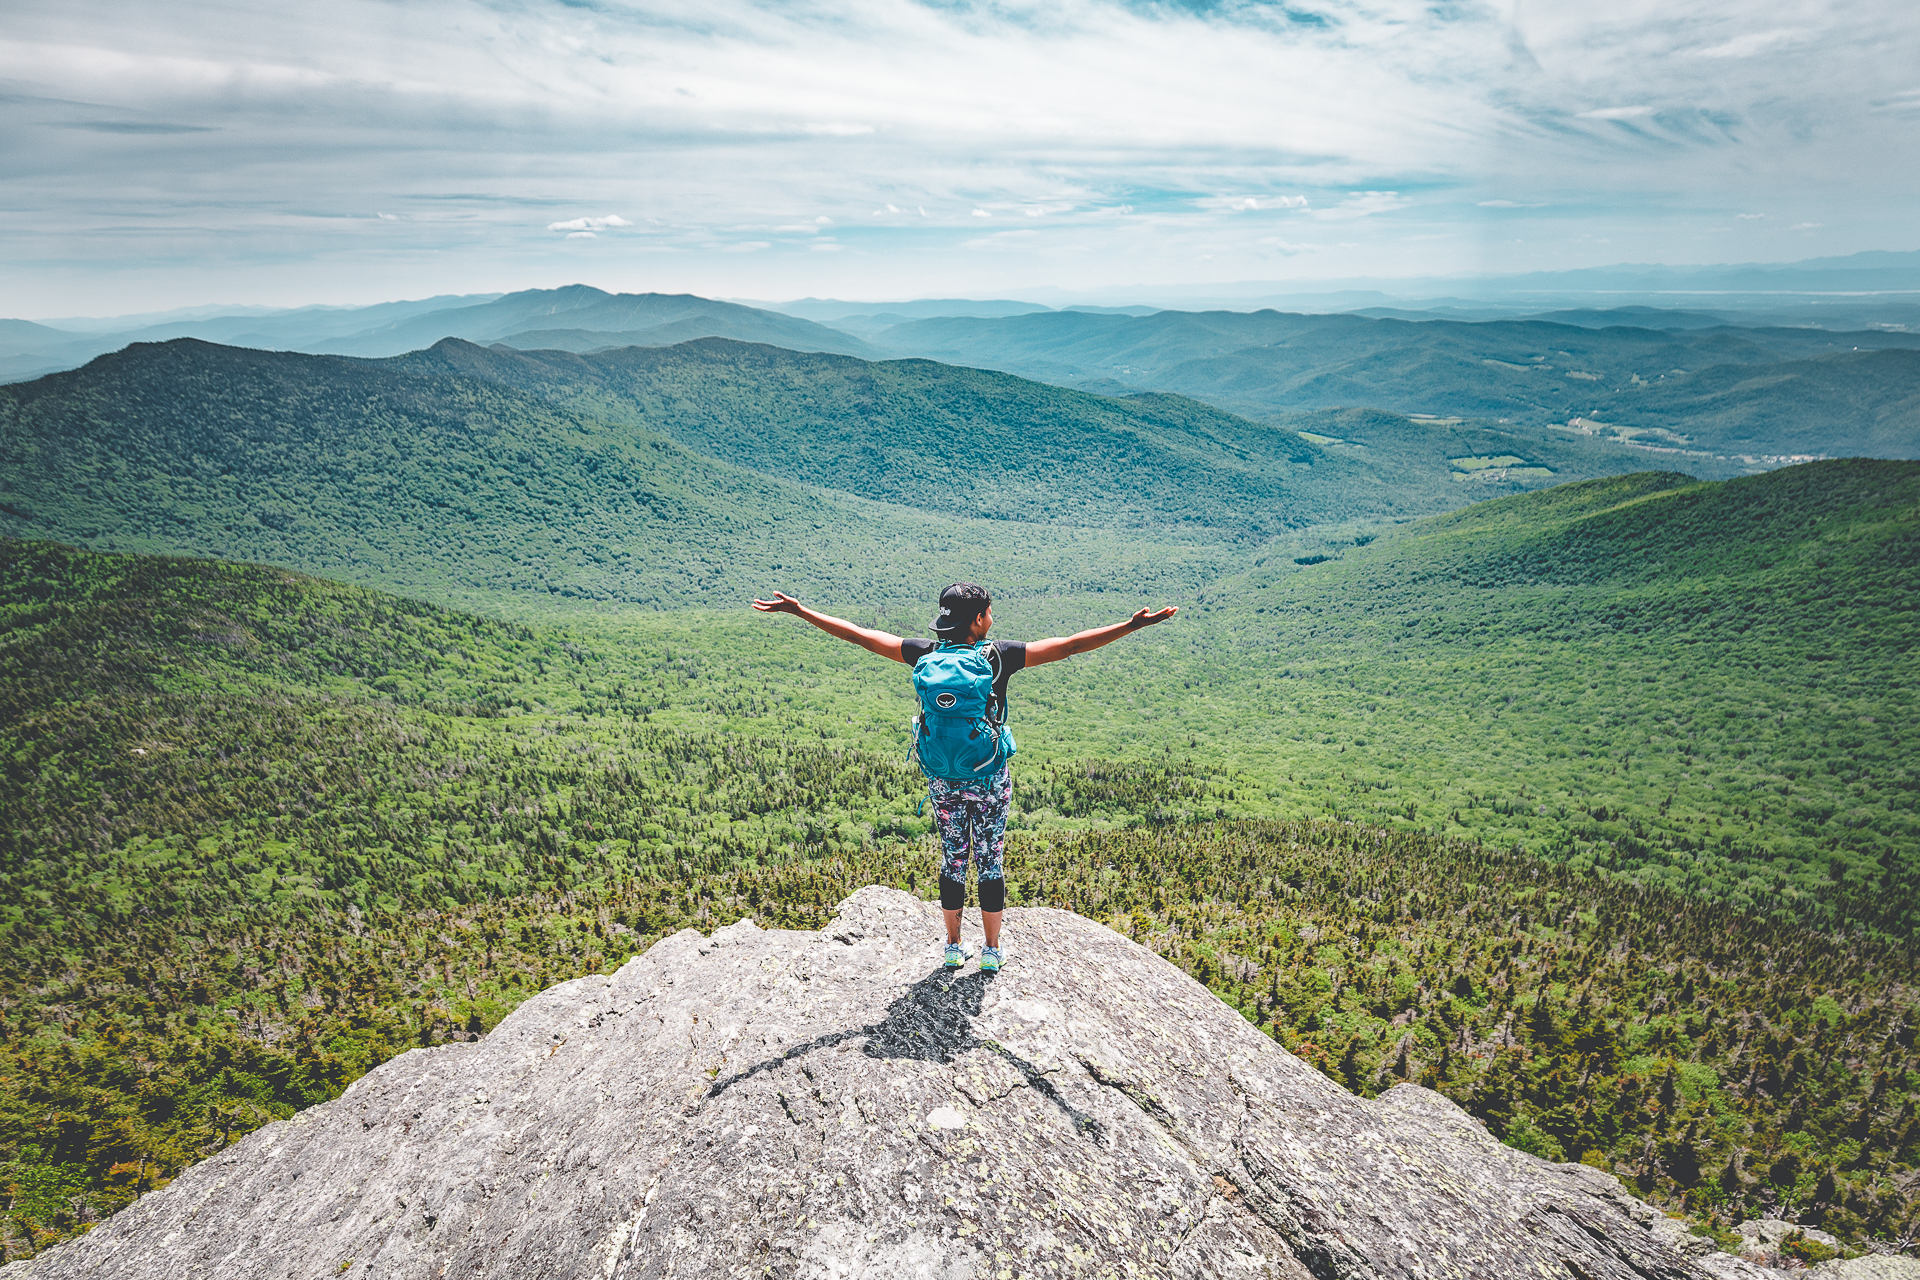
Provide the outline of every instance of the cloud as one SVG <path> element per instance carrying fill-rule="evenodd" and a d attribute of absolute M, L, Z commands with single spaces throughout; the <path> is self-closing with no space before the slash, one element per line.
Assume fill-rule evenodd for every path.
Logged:
<path fill-rule="evenodd" d="M 1283 209 L 1305 209 L 1310 206 L 1305 196 L 1290 195 L 1274 197 L 1236 196 L 1217 196 L 1205 197 L 1194 201 L 1195 205 L 1204 209 L 1238 212 Z"/>
<path fill-rule="evenodd" d="M 73 121 L 60 123 L 59 127 L 108 134 L 147 135 L 176 135 L 215 132 L 215 127 L 159 122 L 104 121 Z"/>
<path fill-rule="evenodd" d="M 1313 210 L 1310 215 L 1319 220 L 1355 220 L 1408 207 L 1411 202 L 1394 191 L 1363 191 L 1349 194 L 1333 206 Z"/>
<path fill-rule="evenodd" d="M 1751 57 L 1799 40 L 1804 33 L 1795 28 L 1779 28 L 1765 31 L 1746 33 L 1723 42 L 1693 51 L 1694 56 L 1708 58 L 1739 59 Z"/>
<path fill-rule="evenodd" d="M 1735 215 L 1739 220 L 1747 221 L 1764 219 L 1767 215 L 1763 213 L 1743 213 Z"/>
<path fill-rule="evenodd" d="M 1499 209 L 1526 209 L 1547 207 L 1545 202 L 1519 202 L 1507 199 L 1492 199 L 1477 202 L 1476 207 Z"/>
<path fill-rule="evenodd" d="M 1835 248 L 1907 247 L 1920 185 L 1920 29 L 1906 0 L 1620 0 L 1608 5 L 1329 0 L 1317 25 L 1262 0 L 572 0 L 335 0 L 319 18 L 311 8 L 204 1 L 68 0 L 11 7 L 0 48 L 6 166 L 0 166 L 0 248 L 12 310 L 159 309 L 220 296 L 294 304 L 473 291 L 550 278 L 556 238 L 588 231 L 663 254 L 653 285 L 762 298 L 883 287 L 887 293 L 1187 280 L 1206 252 L 1219 279 L 1248 278 L 1276 249 L 1255 239 L 1281 222 L 1342 225 L 1309 262 L 1328 277 L 1483 270 L 1489 226 L 1516 221 L 1477 196 L 1508 190 L 1551 201 L 1559 233 L 1499 255 L 1514 271 L 1592 265 L 1603 233 L 1618 261 L 1694 261 L 1703 222 L 1803 192 Z M 807 208 L 838 220 L 855 254 L 720 254 L 723 243 L 808 221 Z M 1004 279 L 977 279 L 987 219 L 1036 229 Z M 340 221 L 371 207 L 396 215 L 359 249 L 340 240 Z M 645 210 L 651 221 L 577 219 L 579 207 Z M 609 265 L 606 286 L 639 284 Z"/>
<path fill-rule="evenodd" d="M 993 215 L 986 209 L 976 207 L 971 210 L 971 216 L 978 218 L 991 218 Z"/>
<path fill-rule="evenodd" d="M 570 240 L 581 239 L 593 239 L 598 238 L 596 232 L 589 230 L 582 230 L 569 233 L 565 238 Z"/>
<path fill-rule="evenodd" d="M 1804 231 L 1822 228 L 1823 224 L 1818 222 L 1800 222 L 1792 225 L 1789 229 L 1792 231 Z"/>
<path fill-rule="evenodd" d="M 1255 244 L 1286 256 L 1291 256 L 1318 251 L 1322 246 L 1310 243 L 1292 243 L 1281 238 L 1272 236 L 1259 238 Z"/>
<path fill-rule="evenodd" d="M 634 223 L 617 215 L 609 215 L 602 217 L 583 217 L 547 224 L 546 230 L 551 231 L 592 232 L 605 229 L 631 227 Z"/>
<path fill-rule="evenodd" d="M 727 253 L 752 253 L 771 247 L 771 242 L 763 241 L 744 241 L 721 246 L 721 251 Z"/>

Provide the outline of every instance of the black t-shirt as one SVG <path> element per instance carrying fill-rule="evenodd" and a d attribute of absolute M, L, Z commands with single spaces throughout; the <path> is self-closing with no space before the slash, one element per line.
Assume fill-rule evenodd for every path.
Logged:
<path fill-rule="evenodd" d="M 999 675 L 994 684 L 993 695 L 998 713 L 1004 720 L 1007 704 L 1007 686 L 1011 675 L 1025 668 L 1027 646 L 1025 642 L 1000 640 L 990 642 L 998 652 Z M 903 656 L 909 666 L 915 665 L 919 660 L 938 646 L 938 640 L 910 637 L 903 640 Z"/>

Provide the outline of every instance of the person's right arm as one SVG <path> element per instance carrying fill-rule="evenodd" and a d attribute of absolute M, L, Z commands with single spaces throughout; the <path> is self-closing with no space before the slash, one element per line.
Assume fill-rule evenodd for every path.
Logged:
<path fill-rule="evenodd" d="M 754 599 L 753 606 L 757 611 L 773 613 L 789 613 L 799 617 L 827 633 L 867 649 L 877 655 L 899 662 L 906 662 L 902 637 L 879 630 L 861 627 L 848 621 L 807 608 L 796 599 L 777 591 L 772 600 Z"/>

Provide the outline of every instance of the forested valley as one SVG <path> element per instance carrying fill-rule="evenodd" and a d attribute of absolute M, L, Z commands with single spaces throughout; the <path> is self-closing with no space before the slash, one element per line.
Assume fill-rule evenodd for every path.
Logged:
<path fill-rule="evenodd" d="M 1520 1149 L 1604 1168 L 1709 1233 L 1766 1210 L 1858 1240 L 1905 1244 L 1920 1224 L 1914 976 L 1920 788 L 1913 761 L 1920 463 L 1836 460 L 1711 483 L 1568 452 L 1541 476 L 1486 482 L 1427 477 L 1367 496 L 1391 471 L 1341 442 L 1400 435 L 1451 468 L 1498 446 L 1497 424 L 1427 424 L 1354 410 L 1289 433 L 1173 398 L 1076 396 L 1003 377 L 707 348 L 610 362 L 556 390 L 562 359 L 443 348 L 400 377 L 385 365 L 198 356 L 189 344 L 7 398 L 0 424 L 12 537 L 0 541 L 0 877 L 0 1163 L 8 1250 L 19 1257 L 74 1233 L 248 1132 L 326 1098 L 400 1051 L 478 1036 L 547 984 L 615 966 L 670 932 L 732 921 L 815 928 L 862 883 L 933 893 L 930 827 L 906 753 L 905 671 L 798 626 L 745 611 L 746 594 L 786 586 L 859 621 L 918 635 L 940 578 L 990 582 L 1003 635 L 1058 635 L 1164 601 L 1184 606 L 1174 623 L 1017 681 L 1013 903 L 1059 905 L 1111 925 L 1182 966 L 1291 1051 L 1362 1094 L 1408 1079 L 1443 1091 Z M 928 404 L 1018 455 L 1005 424 L 1040 418 L 1056 425 L 1040 463 L 981 471 L 977 518 L 919 510 L 943 479 L 873 453 Z M 797 412 L 752 438 L 749 375 L 783 378 L 783 397 L 872 409 L 858 447 L 827 448 Z M 201 389 L 160 413 L 125 408 L 174 378 Z M 1177 475 L 1110 502 L 1091 475 Z M 713 406 L 703 419 L 660 408 L 677 395 Z"/>

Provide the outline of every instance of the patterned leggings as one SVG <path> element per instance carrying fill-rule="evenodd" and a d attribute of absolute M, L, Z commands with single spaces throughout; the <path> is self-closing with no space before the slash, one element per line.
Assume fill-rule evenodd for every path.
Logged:
<path fill-rule="evenodd" d="M 988 779 L 962 781 L 929 778 L 929 794 L 939 828 L 942 846 L 941 901 L 945 911 L 963 908 L 969 856 L 977 865 L 979 901 L 982 911 L 996 912 L 1005 909 L 1005 883 L 1002 863 L 1005 833 L 1012 793 L 1010 770 L 1005 767 Z"/>

